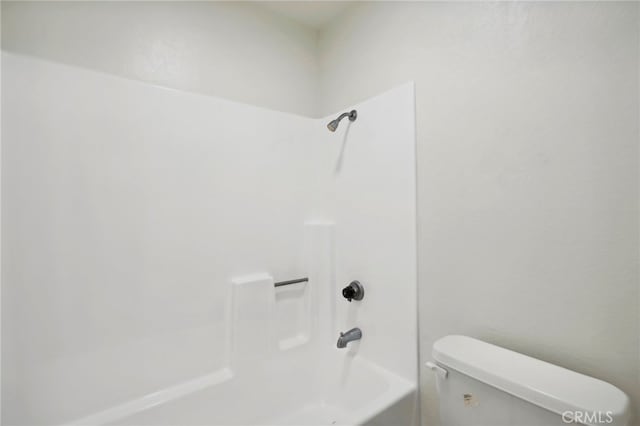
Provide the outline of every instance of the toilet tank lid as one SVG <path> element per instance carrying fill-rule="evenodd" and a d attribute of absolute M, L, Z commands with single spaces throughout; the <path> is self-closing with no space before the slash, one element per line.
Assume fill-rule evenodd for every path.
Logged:
<path fill-rule="evenodd" d="M 630 401 L 626 394 L 616 387 L 606 382 L 491 344 L 467 336 L 451 335 L 437 340 L 433 346 L 433 357 L 440 364 L 543 408 L 561 415 L 567 412 L 589 413 L 586 415 L 582 414 L 581 424 L 596 425 L 606 424 L 622 426 L 628 424 L 630 413 Z"/>

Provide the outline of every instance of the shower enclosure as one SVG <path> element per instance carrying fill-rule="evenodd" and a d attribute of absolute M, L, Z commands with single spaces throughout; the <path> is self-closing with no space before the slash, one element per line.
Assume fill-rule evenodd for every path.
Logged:
<path fill-rule="evenodd" d="M 313 119 L 151 85 L 69 66 L 3 53 L 2 204 L 2 423 L 25 425 L 63 424 L 94 425 L 403 424 L 417 424 L 416 245 L 414 91 L 411 82 L 345 110 L 357 110 L 357 120 L 344 120 L 330 132 L 326 124 L 336 117 Z M 337 348 L 340 332 L 359 327 L 362 337 Z M 355 280 L 361 284 L 365 297 L 343 297 L 342 289 Z"/>

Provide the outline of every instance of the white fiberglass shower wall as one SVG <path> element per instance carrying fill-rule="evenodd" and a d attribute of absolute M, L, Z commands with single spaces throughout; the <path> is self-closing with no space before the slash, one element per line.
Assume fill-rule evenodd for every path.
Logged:
<path fill-rule="evenodd" d="M 86 70 L 10 54 L 3 54 L 2 155 L 2 424 L 358 424 L 370 421 L 415 423 L 417 370 L 416 327 L 415 152 L 413 84 L 408 84 L 353 107 L 359 111 L 356 122 L 343 121 L 335 134 L 326 130 L 328 119 L 318 120 L 159 87 Z M 353 279 L 365 286 L 365 299 L 348 303 L 339 291 Z M 359 326 L 364 336 L 344 349 L 335 348 L 339 332 Z M 306 277 L 309 281 L 276 288 L 274 282 Z"/>

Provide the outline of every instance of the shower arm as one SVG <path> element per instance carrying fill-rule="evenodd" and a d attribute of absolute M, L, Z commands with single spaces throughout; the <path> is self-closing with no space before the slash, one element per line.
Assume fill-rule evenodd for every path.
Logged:
<path fill-rule="evenodd" d="M 345 112 L 343 113 L 335 119 L 335 120 L 339 122 L 343 119 L 347 117 L 349 117 L 352 122 L 353 120 L 351 117 L 351 116 L 353 112 L 352 111 L 350 112 Z"/>

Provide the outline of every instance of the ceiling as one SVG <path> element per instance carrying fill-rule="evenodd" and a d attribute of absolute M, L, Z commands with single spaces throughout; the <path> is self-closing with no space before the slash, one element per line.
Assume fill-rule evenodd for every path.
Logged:
<path fill-rule="evenodd" d="M 329 22 L 352 3 L 351 1 L 321 1 L 305 0 L 303 1 L 261 1 L 257 3 L 267 8 L 278 14 L 288 17 L 302 24 L 316 28 L 320 28 Z"/>

